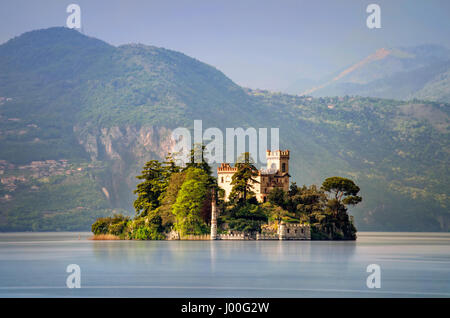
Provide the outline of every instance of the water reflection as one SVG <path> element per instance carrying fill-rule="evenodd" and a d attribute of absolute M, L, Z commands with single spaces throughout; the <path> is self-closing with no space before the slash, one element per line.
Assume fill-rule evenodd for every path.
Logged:
<path fill-rule="evenodd" d="M 65 267 L 72 263 L 80 265 L 82 272 L 82 291 L 75 291 L 82 296 L 170 297 L 206 297 L 210 296 L 227 297 L 233 296 L 250 297 L 288 297 L 369 296 L 373 295 L 398 296 L 424 295 L 450 295 L 450 235 L 446 233 L 440 234 L 414 233 L 410 234 L 382 233 L 362 233 L 356 242 L 348 241 L 138 241 L 90 241 L 85 233 L 78 241 L 78 233 L 39 233 L 35 234 L 0 234 L 0 296 L 17 295 L 20 291 L 8 290 L 8 286 L 42 286 L 51 288 L 35 292 L 37 296 L 50 295 L 65 295 L 66 291 L 56 289 L 65 287 Z M 376 294 L 370 294 L 365 285 L 367 264 L 380 264 L 383 271 L 383 290 Z"/>

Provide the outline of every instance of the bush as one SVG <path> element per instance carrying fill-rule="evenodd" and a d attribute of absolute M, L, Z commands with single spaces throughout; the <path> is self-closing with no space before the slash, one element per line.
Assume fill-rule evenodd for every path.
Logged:
<path fill-rule="evenodd" d="M 109 233 L 113 235 L 119 236 L 122 235 L 127 224 L 127 220 L 124 220 L 117 223 L 109 225 Z"/>
<path fill-rule="evenodd" d="M 129 218 L 119 214 L 112 217 L 101 218 L 97 219 L 97 221 L 92 224 L 91 228 L 92 232 L 96 235 L 103 234 L 110 234 L 120 236 L 123 232 L 128 222 Z"/>
<path fill-rule="evenodd" d="M 261 225 L 267 223 L 268 219 L 264 209 L 261 206 L 247 203 L 242 206 L 235 206 L 232 210 L 229 216 L 224 219 L 228 224 L 231 230 L 239 231 L 244 232 L 260 232 L 261 228 Z"/>
<path fill-rule="evenodd" d="M 108 233 L 109 223 L 109 218 L 100 218 L 92 224 L 91 228 L 92 232 L 96 235 L 102 234 L 106 234 Z"/>
<path fill-rule="evenodd" d="M 155 226 L 145 226 L 135 229 L 135 230 L 132 235 L 133 239 L 140 240 L 162 240 L 166 237 L 164 235 L 158 232 Z"/>

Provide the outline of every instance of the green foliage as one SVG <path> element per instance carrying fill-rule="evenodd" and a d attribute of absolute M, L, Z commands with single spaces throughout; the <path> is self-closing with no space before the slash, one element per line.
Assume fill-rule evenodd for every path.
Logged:
<path fill-rule="evenodd" d="M 261 232 L 261 225 L 265 224 L 268 220 L 267 211 L 259 204 L 254 204 L 247 202 L 240 205 L 236 205 L 231 208 L 222 218 L 222 222 L 228 223 L 229 228 L 231 231 L 248 232 Z"/>
<path fill-rule="evenodd" d="M 150 211 L 149 214 L 143 217 L 138 216 L 131 220 L 127 220 L 119 233 L 115 234 L 122 238 L 126 239 L 145 240 L 161 240 L 165 239 L 165 235 L 162 233 L 161 218 L 156 211 Z M 109 233 L 113 234 L 113 230 L 110 225 Z"/>
<path fill-rule="evenodd" d="M 159 233 L 156 227 L 154 226 L 143 226 L 143 227 L 136 228 L 131 237 L 131 238 L 137 240 L 162 240 L 165 238 L 163 234 Z"/>
<path fill-rule="evenodd" d="M 351 180 L 338 177 L 333 177 L 325 180 L 321 189 L 314 185 L 307 187 L 298 187 L 295 183 L 291 184 L 289 192 L 285 194 L 282 190 L 272 191 L 270 196 L 269 203 L 265 205 L 271 219 L 278 222 L 283 221 L 288 222 L 295 221 L 310 224 L 312 239 L 339 239 L 352 240 L 356 239 L 356 229 L 351 218 L 349 216 L 344 202 L 346 198 L 354 198 L 360 189 Z M 336 197 L 326 198 L 325 190 L 333 193 Z M 348 196 L 342 199 L 344 195 Z"/>
<path fill-rule="evenodd" d="M 172 173 L 176 173 L 180 170 L 169 156 L 170 160 L 163 165 L 158 160 L 152 160 L 146 163 L 142 171 L 142 175 L 136 177 L 144 181 L 138 184 L 137 189 L 133 192 L 138 195 L 138 196 L 134 203 L 134 207 L 136 211 L 136 215 L 144 216 L 148 214 L 148 212 L 157 208 L 161 205 L 162 198 L 169 184 L 169 179 Z"/>
<path fill-rule="evenodd" d="M 165 239 L 165 234 L 174 228 L 182 235 L 209 233 L 209 228 L 205 220 L 205 206 L 210 205 L 209 193 L 211 189 L 212 177 L 200 168 L 190 167 L 182 170 L 169 158 L 163 165 L 154 159 L 146 164 L 139 179 L 145 180 L 137 186 L 138 198 L 135 202 L 135 208 L 139 212 L 132 221 L 122 216 L 115 216 L 111 218 L 99 218 L 92 226 L 93 234 L 113 234 L 124 238 L 140 240 L 154 240 Z M 206 214 L 210 215 L 210 210 L 206 210 Z"/>
<path fill-rule="evenodd" d="M 204 221 L 201 216 L 203 206 L 210 190 L 210 176 L 204 171 L 198 168 L 191 168 L 186 169 L 186 177 L 178 193 L 176 201 L 173 207 L 173 213 L 176 219 L 175 228 L 181 235 L 200 234 L 208 233 L 209 229 L 207 225 Z"/>
<path fill-rule="evenodd" d="M 360 191 L 359 187 L 355 185 L 353 181 L 349 179 L 340 177 L 330 177 L 325 180 L 322 185 L 322 190 L 333 193 L 335 196 L 335 198 L 341 200 L 343 196 L 355 196 Z"/>
<path fill-rule="evenodd" d="M 237 171 L 233 174 L 231 183 L 232 189 L 230 195 L 230 200 L 234 202 L 238 202 L 240 201 L 245 203 L 247 199 L 255 195 L 254 194 L 252 184 L 259 183 L 255 178 L 258 176 L 258 169 L 253 165 L 253 161 L 250 157 L 250 155 L 247 151 L 246 153 L 242 154 L 235 165 Z"/>
<path fill-rule="evenodd" d="M 29 183 L 20 183 L 12 194 L 14 200 L 0 203 L 0 213 L 8 212 L 7 217 L 0 219 L 0 231 L 77 231 L 89 229 L 97 217 L 108 216 L 121 210 L 113 209 L 99 186 L 91 177 L 89 173 L 80 173 L 80 174 L 61 176 L 54 176 L 46 178 L 36 179 Z M 4 194 L 11 194 L 9 191 Z M 2 188 L 0 184 L 0 194 Z"/>
<path fill-rule="evenodd" d="M 190 155 L 190 161 L 185 165 L 187 166 L 183 169 L 186 170 L 191 168 L 195 168 L 203 170 L 207 175 L 211 175 L 212 171 L 211 172 L 211 168 L 205 159 L 205 151 L 206 147 L 202 144 L 194 144 L 191 150 Z"/>
<path fill-rule="evenodd" d="M 305 220 L 300 220 L 295 213 L 290 212 L 286 210 L 281 206 L 275 203 L 267 202 L 262 205 L 266 215 L 267 215 L 269 221 L 278 223 L 282 221 L 289 222 L 300 222 L 304 223 Z"/>
<path fill-rule="evenodd" d="M 104 234 L 110 234 L 118 236 L 122 235 L 128 223 L 129 218 L 120 214 L 118 214 L 111 217 L 106 217 L 97 219 L 92 225 L 91 230 L 95 235 Z"/>
<path fill-rule="evenodd" d="M 169 184 L 163 196 L 162 202 L 161 206 L 157 209 L 158 213 L 161 217 L 162 222 L 162 226 L 166 229 L 170 229 L 175 223 L 175 216 L 172 211 L 173 210 L 173 206 L 176 202 L 178 194 L 186 178 L 186 171 L 181 172 L 177 172 L 172 174 L 169 180 Z"/>
<path fill-rule="evenodd" d="M 280 188 L 273 188 L 269 193 L 267 197 L 268 201 L 269 202 L 280 207 L 284 209 L 286 209 L 287 205 L 287 194 Z"/>
<path fill-rule="evenodd" d="M 333 203 L 328 206 L 335 214 L 339 213 L 341 206 L 348 205 L 355 205 L 362 201 L 361 197 L 357 195 L 360 189 L 352 180 L 346 178 L 338 177 L 332 177 L 325 180 L 322 185 L 322 189 L 327 192 L 334 194 L 334 200 L 328 201 Z"/>
<path fill-rule="evenodd" d="M 110 224 L 109 229 L 109 234 L 120 236 L 123 232 L 126 227 L 128 220 L 124 220 L 117 223 L 114 223 Z"/>
<path fill-rule="evenodd" d="M 109 219 L 105 218 L 99 218 L 93 223 L 91 228 L 92 232 L 96 235 L 103 234 L 107 234 L 109 229 Z"/>

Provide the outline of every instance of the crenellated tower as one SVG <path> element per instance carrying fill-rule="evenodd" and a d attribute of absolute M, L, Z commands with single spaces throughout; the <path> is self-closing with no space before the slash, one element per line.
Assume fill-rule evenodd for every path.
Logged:
<path fill-rule="evenodd" d="M 289 164 L 290 154 L 289 150 L 275 150 L 273 151 L 267 150 L 266 155 L 267 169 L 262 169 L 258 171 L 258 176 L 255 177 L 256 183 L 252 184 L 253 190 L 258 201 L 261 202 L 266 202 L 268 195 L 273 188 L 280 188 L 285 191 L 289 191 Z M 228 200 L 230 194 L 232 189 L 231 180 L 232 182 L 232 177 L 238 168 L 230 166 L 228 163 L 223 163 L 217 168 L 218 184 L 225 192 L 225 200 Z"/>
<path fill-rule="evenodd" d="M 273 151 L 267 150 L 266 157 L 267 165 L 267 169 L 273 170 L 277 170 L 281 174 L 289 173 L 289 158 L 290 154 L 289 150 L 277 150 Z"/>

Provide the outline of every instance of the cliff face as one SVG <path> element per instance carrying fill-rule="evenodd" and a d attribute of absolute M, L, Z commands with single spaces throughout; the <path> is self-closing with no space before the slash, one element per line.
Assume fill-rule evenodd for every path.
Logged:
<path fill-rule="evenodd" d="M 171 130 L 164 127 L 150 126 L 142 126 L 140 127 L 128 125 L 107 127 L 94 129 L 87 129 L 77 124 L 73 129 L 79 143 L 89 155 L 92 161 L 103 160 L 126 160 L 130 155 L 135 162 L 143 163 L 148 158 L 150 153 L 162 158 L 172 149 L 173 143 L 171 140 Z"/>
<path fill-rule="evenodd" d="M 114 207 L 118 207 L 130 210 L 132 207 L 133 195 L 132 193 L 136 185 L 137 181 L 136 177 L 145 163 L 152 159 L 164 159 L 167 154 L 173 150 L 174 143 L 171 137 L 171 130 L 164 127 L 148 126 L 136 126 L 127 125 L 123 126 L 117 126 L 94 129 L 86 129 L 80 126 L 74 126 L 74 132 L 79 143 L 89 155 L 92 162 L 101 161 L 105 166 L 106 171 L 99 176 L 99 181 L 107 190 L 109 194 L 109 198 Z"/>

